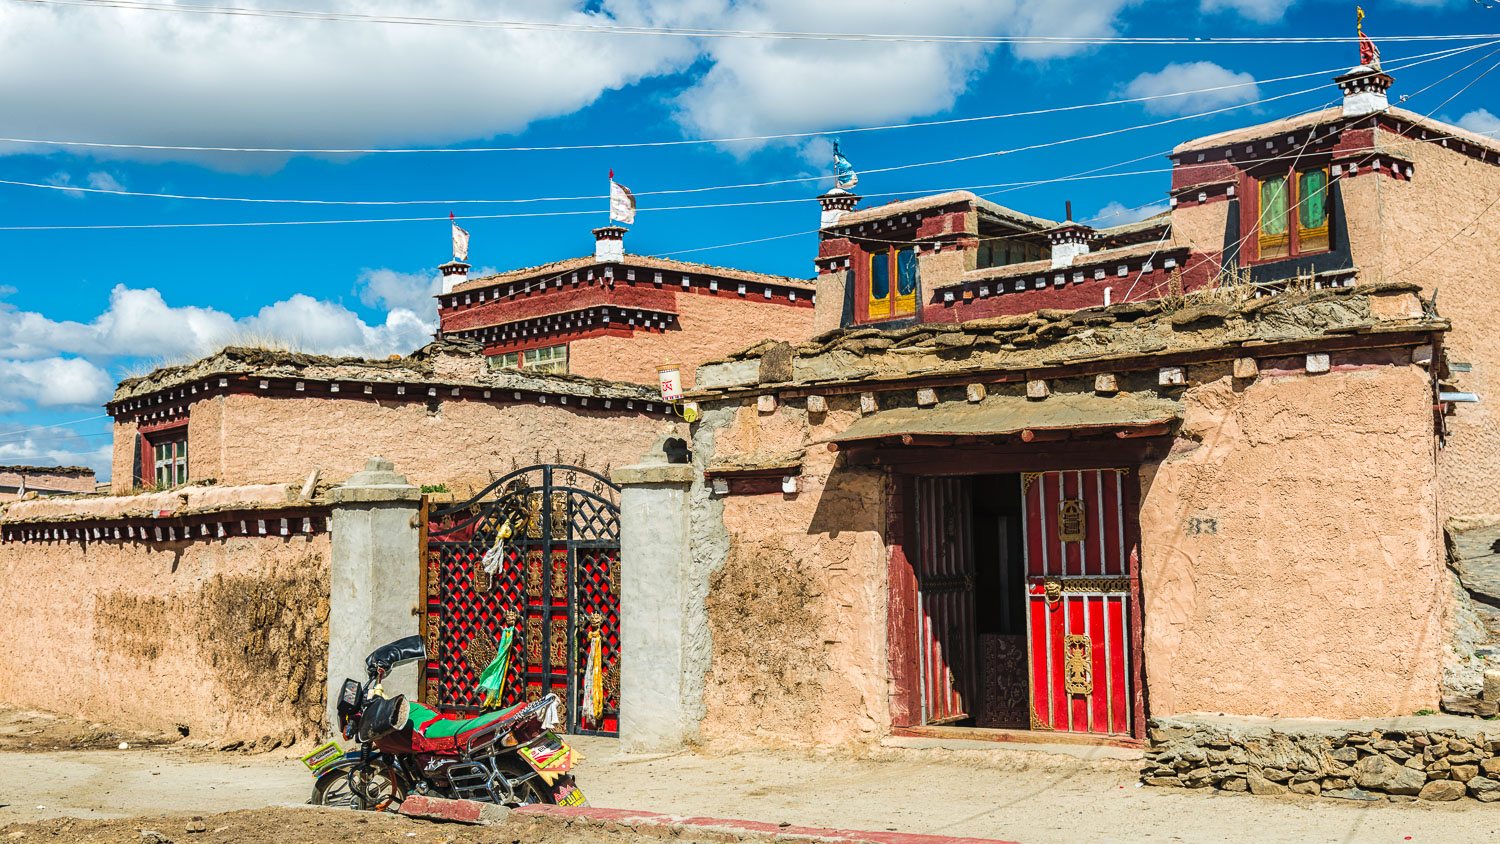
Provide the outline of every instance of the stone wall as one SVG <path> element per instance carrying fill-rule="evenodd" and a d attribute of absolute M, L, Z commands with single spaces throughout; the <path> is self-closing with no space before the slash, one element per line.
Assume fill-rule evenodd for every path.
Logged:
<path fill-rule="evenodd" d="M 11 511 L 33 509 L 32 519 L 9 515 L 1 522 L 0 565 L 7 587 L 0 591 L 0 639 L 8 643 L 0 652 L 0 701 L 133 727 L 174 732 L 215 743 L 260 742 L 262 747 L 321 736 L 328 637 L 330 543 L 325 509 L 306 503 L 287 511 L 283 487 L 281 510 L 260 502 L 238 509 L 225 489 L 217 505 L 152 519 L 141 508 L 167 508 L 184 503 L 176 494 L 147 496 L 104 513 L 113 498 L 82 499 L 94 511 L 65 514 L 57 509 L 70 503 L 59 499 L 10 504 Z"/>
<path fill-rule="evenodd" d="M 1486 803 L 1500 800 L 1500 726 L 1449 715 L 1349 722 L 1255 719 L 1218 716 L 1151 718 L 1148 734 L 1149 744 L 1141 779 L 1146 785 L 1209 788 L 1266 795 L 1295 794 L 1360 801 L 1449 801 L 1470 797 Z"/>

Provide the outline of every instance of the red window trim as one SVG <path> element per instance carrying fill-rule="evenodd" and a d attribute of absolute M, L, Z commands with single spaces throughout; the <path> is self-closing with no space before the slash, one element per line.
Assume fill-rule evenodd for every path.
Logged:
<path fill-rule="evenodd" d="M 154 446 L 160 443 L 172 441 L 187 442 L 188 426 L 187 420 L 178 420 L 149 426 L 143 425 L 138 428 L 138 445 L 140 452 L 140 474 L 134 481 L 139 485 L 144 484 L 148 481 L 154 483 L 156 478 L 154 454 Z"/>

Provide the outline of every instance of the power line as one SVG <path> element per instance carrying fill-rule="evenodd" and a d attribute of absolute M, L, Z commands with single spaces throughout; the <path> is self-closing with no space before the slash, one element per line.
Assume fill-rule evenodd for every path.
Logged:
<path fill-rule="evenodd" d="M 1343 67 L 1339 67 L 1267 79 L 1222 85 L 1186 91 L 979 116 L 839 129 L 700 139 L 538 146 L 432 148 L 302 148 L 198 146 L 162 144 L 137 144 L 66 140 L 0 137 L 0 142 L 36 145 L 159 151 L 296 154 L 319 155 L 354 154 L 485 153 L 575 151 L 707 145 L 746 142 L 758 142 L 964 124 L 1068 112 L 1116 105 L 1133 104 L 1282 82 L 1339 72 Z M 1391 61 L 1410 62 L 1431 57 L 1444 57 L 1473 48 L 1450 48 Z M 1414 65 L 1406 64 L 1391 69 L 1400 69 Z"/>
<path fill-rule="evenodd" d="M 967 35 L 819 32 L 635 26 L 613 23 L 582 23 L 384 15 L 302 10 L 200 5 L 122 0 L 15 0 L 35 5 L 82 7 L 324 21 L 622 35 L 750 39 L 1004 45 L 1025 44 L 1058 45 L 1261 45 L 1355 43 L 1359 38 L 1347 36 L 1252 37 L 1134 36 Z M 1466 34 L 1405 35 L 1379 39 L 1384 42 L 1469 41 L 1500 37 L 1500 33 L 1484 35 Z"/>
<path fill-rule="evenodd" d="M 132 191 L 7 180 L 0 180 L 0 184 L 58 191 L 195 201 L 211 201 L 268 204 L 296 204 L 372 206 L 483 204 L 512 204 L 606 200 L 608 195 L 570 196 L 492 199 L 394 200 L 339 200 L 201 196 Z M 909 163 L 862 170 L 863 175 L 956 163 L 1025 152 L 1161 126 L 1249 107 L 1317 91 L 1325 86 L 1315 87 L 1157 121 L 1013 148 L 933 161 Z M 670 195 L 744 189 L 817 181 L 827 178 L 826 174 L 760 182 L 690 188 L 635 191 L 637 196 Z M 156 224 L 56 227 L 0 227 L 0 230 L 46 230 L 50 229 L 203 227 L 232 225 L 219 223 Z M 1497 41 L 1414 57 L 1404 67 L 1411 67 L 1489 46 Z M 314 221 L 292 221 L 233 224 L 238 225 L 275 225 L 394 222 L 399 220 L 380 219 L 374 220 Z M 589 211 L 500 215 L 470 215 L 467 219 L 492 219 L 528 216 L 567 216 Z M 685 210 L 703 208 L 728 207 L 735 203 L 717 205 L 685 206 L 657 210 Z M 1278 81 L 1301 78 L 1323 72 L 1287 76 Z M 774 204 L 781 201 L 738 203 L 743 205 Z M 411 221 L 430 221 L 430 218 L 411 218 Z"/>
<path fill-rule="evenodd" d="M 917 162 L 860 170 L 862 175 L 957 163 L 1007 155 L 1087 140 L 1091 140 L 1217 114 L 1313 92 L 1325 86 L 1314 87 L 1196 113 L 1069 138 L 1060 139 L 1004 150 L 997 150 L 933 161 Z M 601 200 L 608 198 L 602 195 L 494 200 L 375 201 L 285 200 L 157 194 L 0 180 L 0 183 L 55 190 L 190 200 L 301 204 L 378 205 L 547 202 Z M 760 182 L 673 189 L 635 191 L 635 196 L 674 195 L 754 188 L 819 181 L 828 178 L 827 173 Z M 380 220 L 304 221 L 289 221 L 257 223 L 134 224 L 128 225 L 53 227 L 0 227 L 0 230 L 45 230 L 51 228 L 141 228 L 318 224 L 349 222 L 395 222 L 400 220 L 384 219 Z M 467 219 L 484 219 L 531 216 L 560 216 L 595 213 L 590 211 L 561 211 L 498 215 L 471 215 Z M 716 206 L 684 206 L 657 210 L 682 210 Z M 757 204 L 752 202 L 728 203 L 717 207 Z M 409 218 L 414 222 L 440 218 Z"/>

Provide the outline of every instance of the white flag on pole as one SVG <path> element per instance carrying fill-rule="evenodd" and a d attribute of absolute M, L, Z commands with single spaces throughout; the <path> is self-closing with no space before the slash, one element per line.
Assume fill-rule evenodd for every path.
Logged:
<path fill-rule="evenodd" d="M 636 207 L 635 199 L 629 189 L 617 183 L 611 177 L 610 182 L 610 220 L 632 225 L 635 217 Z"/>
<path fill-rule="evenodd" d="M 469 233 L 460 227 L 455 222 L 451 224 L 452 226 L 452 245 L 454 260 L 459 261 L 467 261 L 469 244 Z"/>

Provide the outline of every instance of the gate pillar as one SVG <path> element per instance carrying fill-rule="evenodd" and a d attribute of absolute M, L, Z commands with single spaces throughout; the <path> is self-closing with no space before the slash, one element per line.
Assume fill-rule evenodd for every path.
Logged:
<path fill-rule="evenodd" d="M 632 752 L 664 751 L 682 747 L 696 732 L 696 722 L 690 721 L 684 689 L 687 579 L 691 567 L 689 535 L 689 490 L 695 476 L 691 464 L 671 463 L 660 442 L 638 464 L 615 469 L 611 480 L 621 487 L 621 700 L 620 737 L 623 751 Z"/>
<path fill-rule="evenodd" d="M 413 584 L 418 582 L 420 567 L 418 524 L 421 494 L 389 461 L 375 456 L 343 485 L 331 490 L 331 552 L 327 719 L 330 731 L 336 729 L 335 705 L 344 678 L 365 679 L 364 657 L 374 648 L 419 632 L 419 619 L 413 611 Z M 417 691 L 416 665 L 398 667 L 383 684 L 387 695 L 404 694 L 415 700 Z"/>

